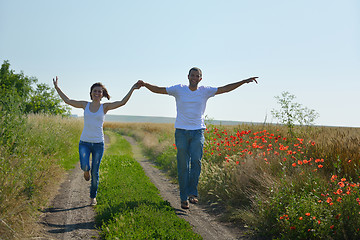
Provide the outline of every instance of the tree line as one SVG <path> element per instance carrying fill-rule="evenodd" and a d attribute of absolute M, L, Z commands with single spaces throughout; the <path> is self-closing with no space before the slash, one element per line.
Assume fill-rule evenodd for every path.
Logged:
<path fill-rule="evenodd" d="M 10 69 L 10 65 L 9 61 L 4 61 L 0 70 L 0 109 L 2 112 L 15 111 L 25 114 L 34 113 L 40 113 L 56 115 L 70 115 L 70 108 L 61 104 L 61 100 L 55 93 L 54 89 L 48 85 L 43 83 L 38 83 L 37 78 L 25 76 L 23 72 L 17 73 L 14 70 Z"/>
<path fill-rule="evenodd" d="M 61 100 L 55 92 L 55 90 L 48 85 L 43 83 L 38 83 L 38 80 L 34 77 L 27 77 L 23 72 L 17 73 L 11 69 L 9 61 L 4 61 L 0 70 L 0 142 L 2 151 L 6 151 L 10 153 L 14 153 L 15 149 L 19 146 L 24 133 L 27 127 L 26 124 L 26 116 L 29 114 L 44 114 L 68 116 L 70 115 L 70 108 L 61 104 Z"/>

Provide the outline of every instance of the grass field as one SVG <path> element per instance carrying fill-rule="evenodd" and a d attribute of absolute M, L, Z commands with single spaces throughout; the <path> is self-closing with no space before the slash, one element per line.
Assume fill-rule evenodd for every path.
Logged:
<path fill-rule="evenodd" d="M 359 171 L 360 149 L 359 142 L 360 128 L 315 127 L 295 128 L 296 137 L 288 135 L 287 129 L 281 126 L 264 125 L 214 126 L 208 125 L 199 190 L 203 204 L 210 204 L 223 212 L 224 219 L 249 226 L 253 234 L 268 239 L 360 239 L 360 214 Z M 2 143 L 0 149 L 0 236 L 5 239 L 21 239 L 32 234 L 36 229 L 36 220 L 40 210 L 52 195 L 54 182 L 59 181 L 65 170 L 71 168 L 78 160 L 77 146 L 83 123 L 76 119 L 37 115 L 31 115 L 23 119 L 20 118 L 9 124 L 2 122 Z M 102 225 L 103 236 L 108 239 L 126 233 L 140 238 L 148 234 L 152 236 L 183 234 L 194 237 L 185 222 L 175 222 L 177 218 L 168 204 L 157 197 L 157 191 L 140 172 L 141 170 L 132 157 L 123 139 L 108 149 L 114 154 L 105 155 L 101 170 L 101 185 L 99 191 L 98 222 Z M 174 144 L 174 130 L 172 124 L 116 123 L 106 123 L 105 128 L 127 135 L 131 135 L 141 142 L 145 153 L 176 179 L 176 150 Z M 137 224 L 147 225 L 148 221 L 154 221 L 154 226 L 178 226 L 182 233 L 165 231 L 158 227 L 150 229 Z M 143 236 L 132 230 L 136 227 L 143 230 Z M 150 215 L 158 216 L 156 220 L 149 220 Z M 163 215 L 171 220 L 162 220 Z M 112 187 L 116 192 L 109 191 Z"/>
<path fill-rule="evenodd" d="M 202 202 L 210 204 L 225 213 L 222 217 L 227 220 L 250 226 L 252 234 L 268 239 L 360 239 L 360 215 L 359 172 L 360 150 L 359 142 L 360 128 L 312 127 L 298 127 L 294 129 L 296 137 L 288 135 L 288 129 L 282 126 L 266 125 L 214 126 L 209 125 L 205 135 L 206 139 L 202 164 L 202 171 L 199 186 Z M 170 176 L 176 177 L 176 152 L 173 135 L 174 131 L 172 124 L 141 124 L 107 123 L 105 127 L 117 130 L 124 134 L 129 134 L 142 141 L 144 150 L 160 167 L 168 170 Z"/>

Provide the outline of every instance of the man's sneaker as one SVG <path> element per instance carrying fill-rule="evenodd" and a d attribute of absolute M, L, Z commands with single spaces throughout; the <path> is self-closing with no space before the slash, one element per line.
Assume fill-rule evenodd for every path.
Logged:
<path fill-rule="evenodd" d="M 84 179 L 87 181 L 91 180 L 90 179 L 90 171 L 84 171 Z"/>
<path fill-rule="evenodd" d="M 189 197 L 189 202 L 193 204 L 197 204 L 199 200 L 198 200 L 197 196 L 193 195 L 192 195 L 190 196 Z"/>
<path fill-rule="evenodd" d="M 184 209 L 189 209 L 189 203 L 186 199 L 186 201 L 182 201 L 181 204 L 181 208 Z"/>
<path fill-rule="evenodd" d="M 90 206 L 91 204 L 91 206 L 95 206 L 97 203 L 96 198 L 91 198 Z"/>

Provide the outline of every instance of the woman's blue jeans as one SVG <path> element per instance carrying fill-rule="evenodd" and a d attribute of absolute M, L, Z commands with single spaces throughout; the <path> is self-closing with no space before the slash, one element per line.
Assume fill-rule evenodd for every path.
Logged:
<path fill-rule="evenodd" d="M 99 181 L 99 170 L 100 164 L 104 151 L 104 144 L 103 142 L 97 143 L 93 143 L 81 141 L 80 140 L 79 145 L 80 166 L 83 171 L 87 171 L 91 170 L 91 179 L 90 194 L 90 198 L 95 198 L 97 194 L 97 192 Z M 91 168 L 90 165 L 90 152 L 92 156 Z"/>
<path fill-rule="evenodd" d="M 181 201 L 186 201 L 189 196 L 193 195 L 198 196 L 198 183 L 201 170 L 201 161 L 203 154 L 203 147 L 205 139 L 204 134 L 204 129 L 192 130 L 176 129 L 175 134 L 175 140 L 177 151 L 177 159 L 178 177 L 180 193 L 180 197 Z"/>

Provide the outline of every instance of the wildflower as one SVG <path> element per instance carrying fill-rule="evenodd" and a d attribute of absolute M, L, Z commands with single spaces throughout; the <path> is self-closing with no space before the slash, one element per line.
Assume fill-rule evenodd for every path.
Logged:
<path fill-rule="evenodd" d="M 295 167 L 296 167 L 296 163 L 293 163 L 292 166 Z"/>
<path fill-rule="evenodd" d="M 290 227 L 291 230 L 295 230 L 297 228 L 293 226 Z"/>
<path fill-rule="evenodd" d="M 304 163 L 300 160 L 298 160 L 298 165 L 302 165 Z"/>
<path fill-rule="evenodd" d="M 305 213 L 306 216 L 310 216 L 310 213 Z"/>
<path fill-rule="evenodd" d="M 337 176 L 336 175 L 332 175 L 331 180 L 333 182 L 336 180 Z"/>
<path fill-rule="evenodd" d="M 236 161 L 237 166 L 239 163 L 239 161 Z"/>
<path fill-rule="evenodd" d="M 332 202 L 332 198 L 330 197 L 328 197 L 326 201 L 327 203 L 331 203 Z"/>
<path fill-rule="evenodd" d="M 346 185 L 342 182 L 340 182 L 337 184 L 341 187 L 344 187 Z"/>
<path fill-rule="evenodd" d="M 303 220 L 303 217 L 299 217 L 299 220 Z"/>
<path fill-rule="evenodd" d="M 319 168 L 323 168 L 323 165 L 319 164 L 318 167 Z"/>
<path fill-rule="evenodd" d="M 331 229 L 335 228 L 334 227 L 334 225 L 330 226 Z"/>
<path fill-rule="evenodd" d="M 336 192 L 336 194 L 341 194 L 343 191 L 340 189 L 339 188 Z"/>
<path fill-rule="evenodd" d="M 342 178 L 341 180 L 342 182 L 346 181 L 346 178 Z"/>

